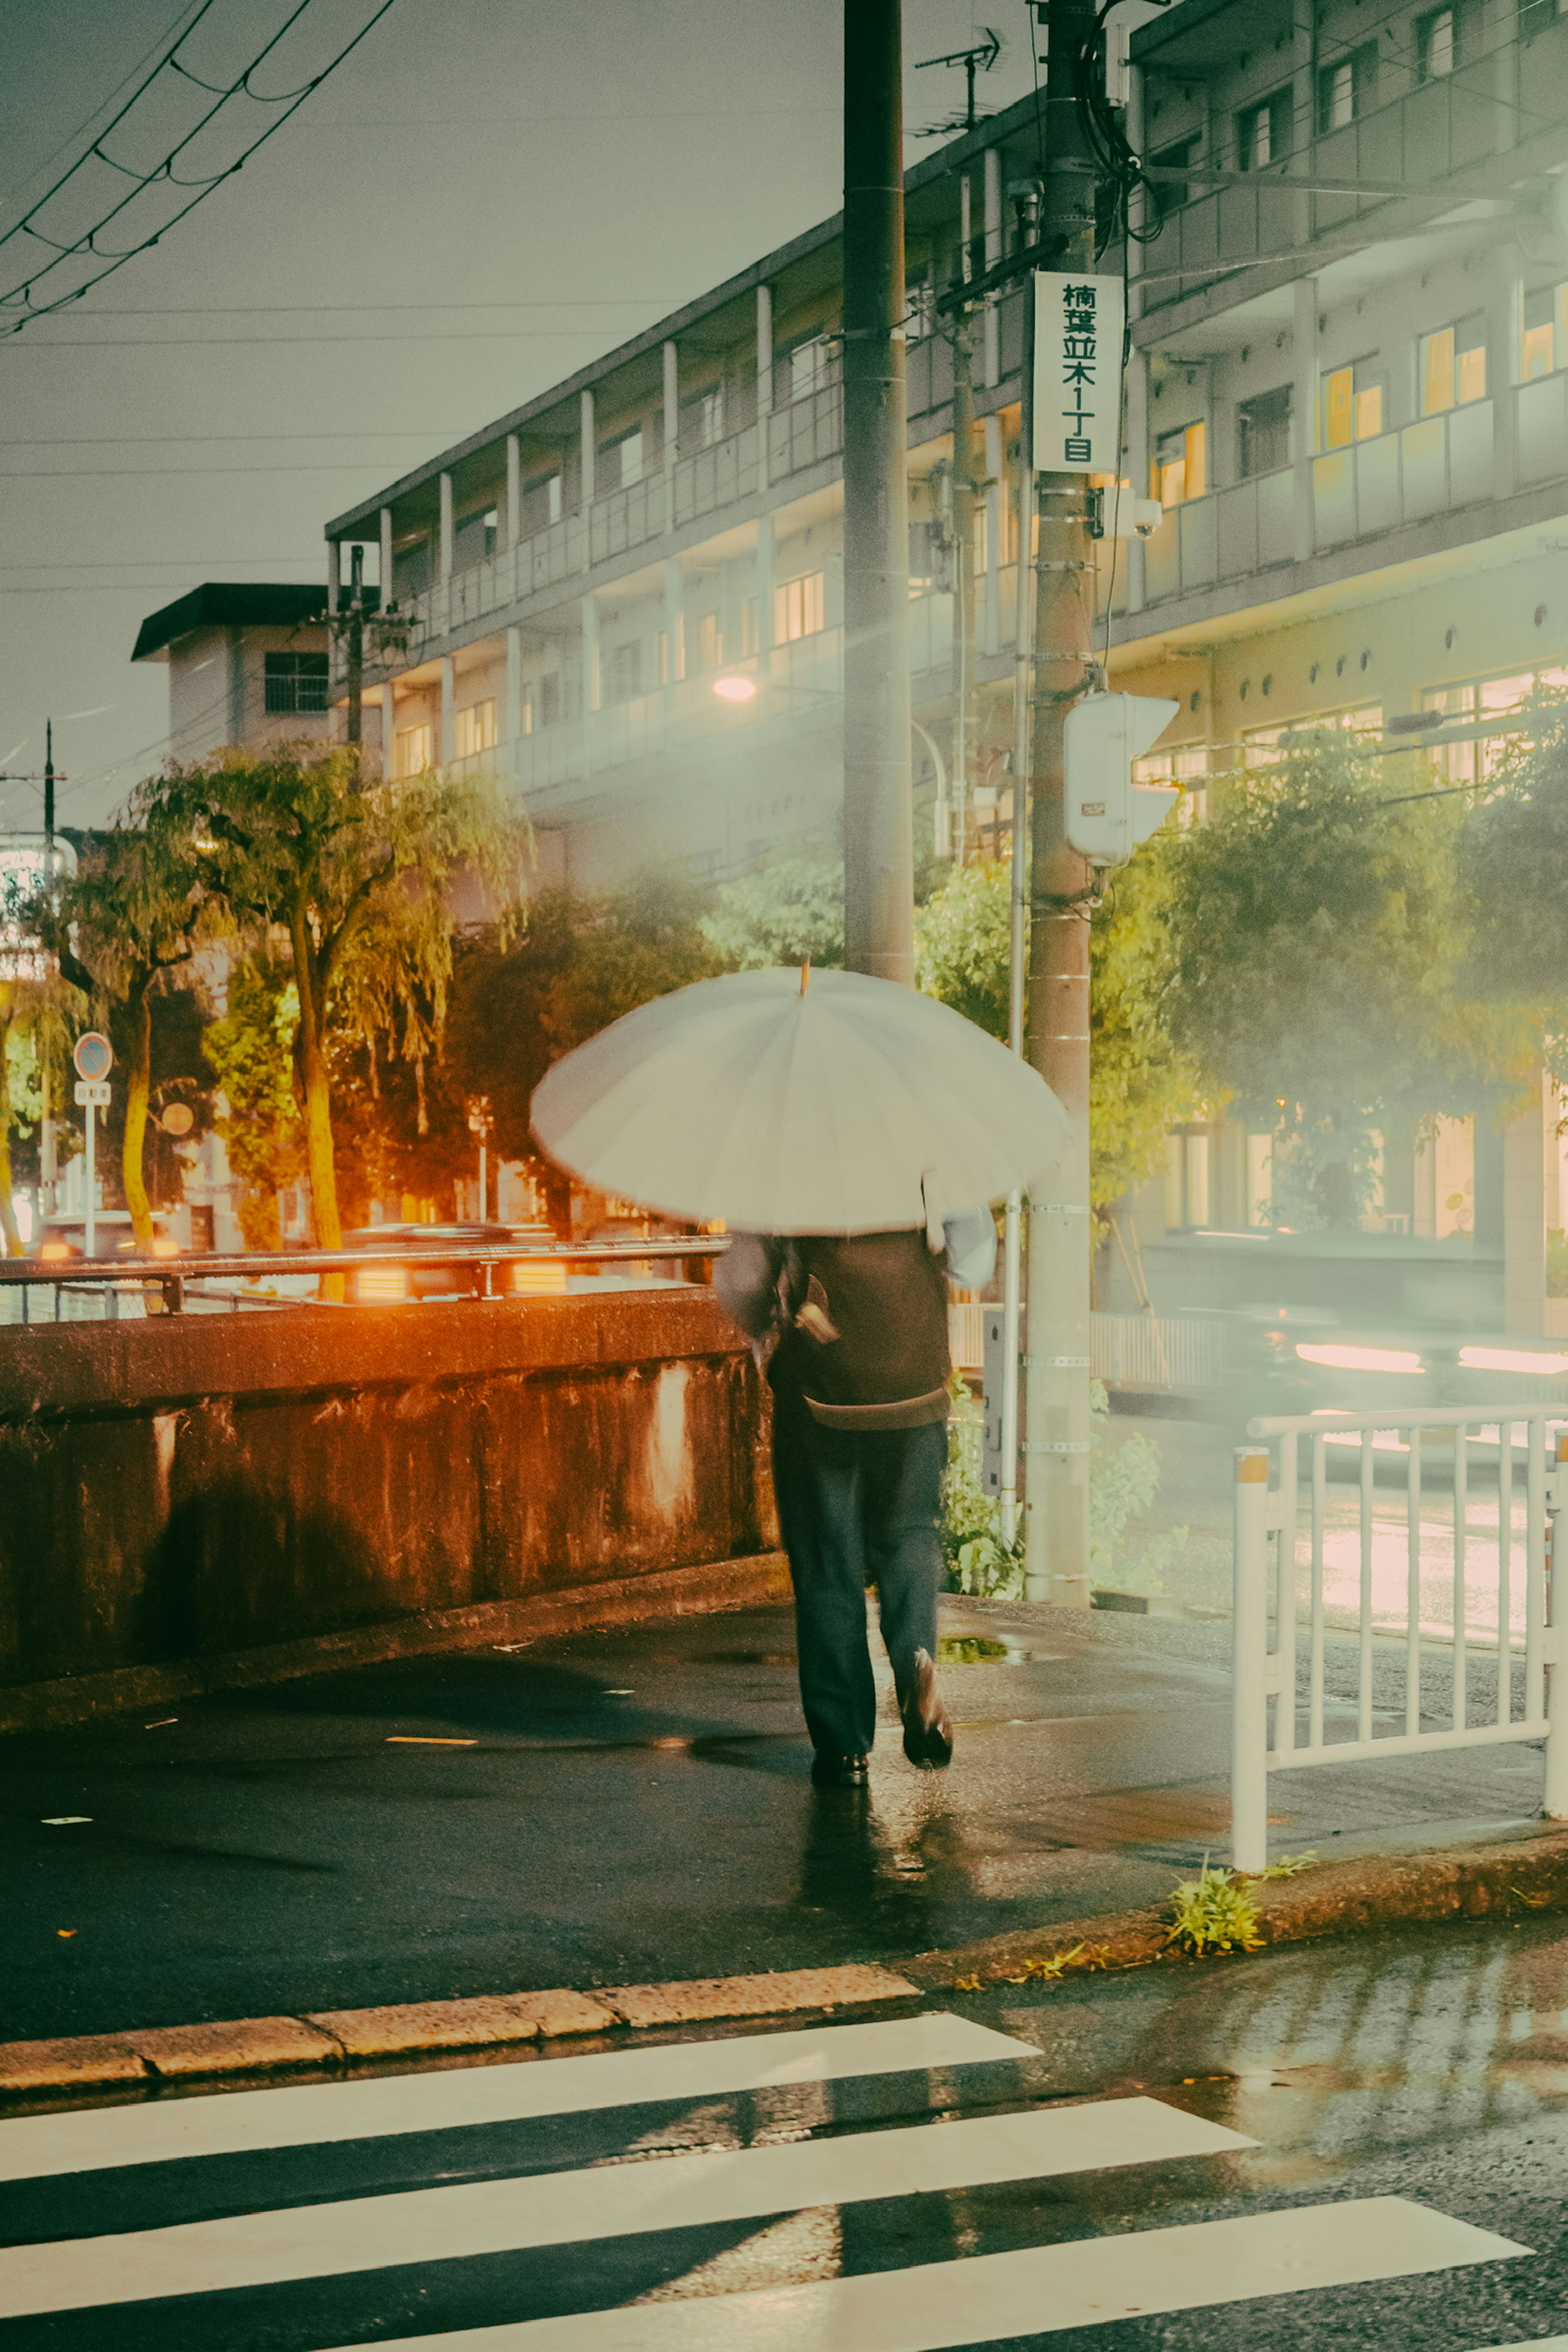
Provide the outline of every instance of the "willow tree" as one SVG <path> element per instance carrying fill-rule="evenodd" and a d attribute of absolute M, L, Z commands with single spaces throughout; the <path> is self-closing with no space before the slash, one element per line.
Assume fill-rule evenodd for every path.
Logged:
<path fill-rule="evenodd" d="M 275 945 L 288 962 L 299 1005 L 293 1048 L 317 1244 L 331 1249 L 342 1243 L 334 1160 L 331 1045 L 345 1032 L 417 1064 L 436 1047 L 444 1022 L 459 894 L 479 919 L 505 919 L 522 896 L 526 829 L 502 809 L 492 784 L 483 778 L 448 779 L 429 772 L 412 779 L 365 782 L 355 753 L 338 748 L 321 756 L 218 754 L 203 762 L 171 768 L 140 790 L 133 809 L 152 836 L 181 846 L 195 844 L 205 899 L 253 950 Z"/>
<path fill-rule="evenodd" d="M 207 896 L 200 858 L 189 838 L 123 823 L 83 837 L 75 873 L 61 889 L 45 929 L 63 978 L 86 997 L 92 1017 L 112 1021 L 124 1046 L 125 1115 L 121 1149 L 121 1181 L 134 1236 L 143 1244 L 153 1237 L 153 1215 L 144 1167 L 153 1049 L 153 999 L 174 971 L 190 965 L 201 948 L 222 929 L 222 911 Z"/>

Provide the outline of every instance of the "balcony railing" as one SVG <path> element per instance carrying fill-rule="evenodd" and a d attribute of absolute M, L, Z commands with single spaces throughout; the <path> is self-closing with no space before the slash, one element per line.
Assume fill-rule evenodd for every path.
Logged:
<path fill-rule="evenodd" d="M 767 481 L 784 482 L 835 457 L 843 446 L 842 391 L 835 382 L 711 446 L 681 457 L 668 473 L 662 471 L 597 499 L 587 510 L 569 515 L 517 544 L 405 598 L 416 647 L 451 635 L 665 537 L 668 533 L 752 497 L 763 487 L 763 457 L 765 446 Z"/>
<path fill-rule="evenodd" d="M 1481 400 L 1310 460 L 1310 547 L 1315 553 L 1376 541 L 1403 526 L 1568 478 L 1568 373 L 1510 389 L 1502 420 L 1512 425 L 1513 461 L 1505 474 L 1498 426 L 1502 402 Z M 1291 562 L 1297 552 L 1295 471 L 1286 469 L 1214 492 L 1171 509 L 1145 551 L 1145 603 L 1150 605 Z"/>

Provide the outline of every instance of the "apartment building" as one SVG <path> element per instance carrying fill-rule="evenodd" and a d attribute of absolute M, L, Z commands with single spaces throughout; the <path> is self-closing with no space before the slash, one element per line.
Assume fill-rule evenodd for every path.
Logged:
<path fill-rule="evenodd" d="M 264 583 L 205 583 L 150 616 L 142 624 L 131 658 L 165 664 L 169 672 L 169 754 L 178 760 L 195 760 L 230 744 L 258 750 L 274 742 L 330 740 L 328 630 L 321 586 Z"/>
<path fill-rule="evenodd" d="M 1164 194 L 1124 257 L 1132 299 L 1125 478 L 1166 509 L 1149 544 L 1100 541 L 1096 590 L 1117 683 L 1180 698 L 1183 713 L 1150 769 L 1194 785 L 1310 721 L 1377 731 L 1397 715 L 1506 716 L 1540 677 L 1568 676 L 1568 31 L 1561 0 L 1182 0 L 1130 37 L 1130 129 Z M 413 623 L 408 656 L 370 680 L 395 771 L 482 761 L 510 780 L 537 828 L 542 874 L 600 885 L 656 856 L 718 879 L 774 856 L 837 847 L 840 828 L 841 521 L 838 221 L 829 220 L 327 525 L 332 586 L 351 543 L 379 550 L 380 581 Z M 1010 814 L 1016 462 L 1023 339 L 1021 294 L 993 299 L 973 330 L 978 513 L 970 609 L 954 615 L 951 512 L 952 351 L 932 311 L 934 294 L 1015 249 L 1014 189 L 1040 172 L 1040 131 L 1031 98 L 921 160 L 907 175 L 910 497 L 917 812 L 950 781 L 957 667 L 968 682 L 967 840 L 994 842 Z M 1505 1193 L 1515 1204 L 1510 1318 L 1540 1329 L 1546 1225 L 1563 1222 L 1552 1104 L 1500 1139 L 1445 1128 L 1426 1143 L 1387 1143 L 1381 1222 L 1414 1238 L 1496 1227 Z M 1268 1140 L 1228 1127 L 1173 1138 L 1170 1181 L 1139 1205 L 1147 1235 L 1267 1216 Z"/>

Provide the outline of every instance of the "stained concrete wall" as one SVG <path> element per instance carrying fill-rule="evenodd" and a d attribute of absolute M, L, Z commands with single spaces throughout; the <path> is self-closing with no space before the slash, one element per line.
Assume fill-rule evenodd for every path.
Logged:
<path fill-rule="evenodd" d="M 770 1557 L 775 1540 L 759 1380 L 750 1354 L 709 1293 L 694 1290 L 374 1309 L 325 1307 L 8 1330 L 0 1360 L 0 1689 L 95 1677 L 105 1703 L 195 1684 L 145 1676 L 174 1663 L 288 1654 L 283 1671 L 309 1671 L 312 1658 L 388 1654 L 403 1626 L 425 1627 L 431 1647 L 450 1615 L 456 1639 L 528 1621 L 529 1605 L 655 1578 L 661 1607 L 680 1608 L 682 1576 Z"/>

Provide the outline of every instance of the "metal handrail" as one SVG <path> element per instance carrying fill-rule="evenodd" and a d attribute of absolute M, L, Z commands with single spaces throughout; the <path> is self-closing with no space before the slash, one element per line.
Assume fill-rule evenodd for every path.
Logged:
<path fill-rule="evenodd" d="M 484 1296 L 492 1296 L 488 1276 L 496 1266 L 512 1264 L 606 1264 L 713 1257 L 729 1248 L 727 1234 L 698 1235 L 542 1246 L 524 1244 L 342 1249 L 290 1252 L 206 1253 L 178 1257 L 129 1256 L 115 1259 L 0 1260 L 0 1286 L 161 1288 L 166 1314 L 183 1313 L 186 1286 L 216 1278 L 252 1276 L 325 1276 L 390 1265 L 470 1265 L 487 1272 Z"/>

